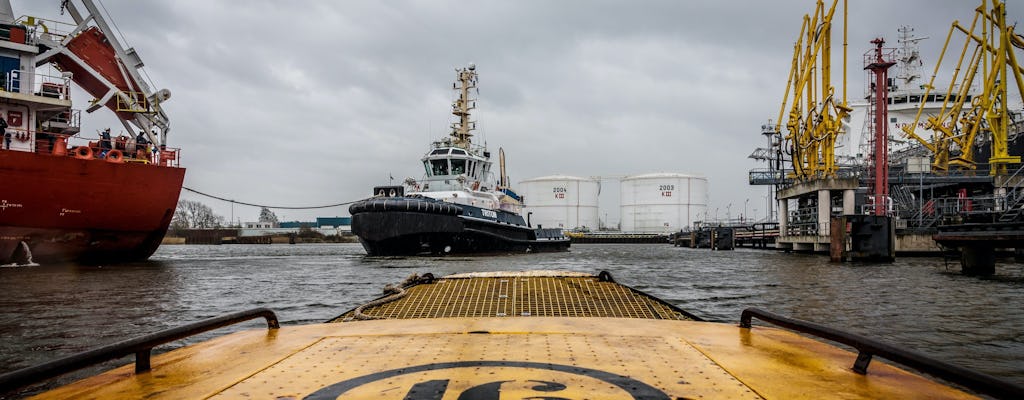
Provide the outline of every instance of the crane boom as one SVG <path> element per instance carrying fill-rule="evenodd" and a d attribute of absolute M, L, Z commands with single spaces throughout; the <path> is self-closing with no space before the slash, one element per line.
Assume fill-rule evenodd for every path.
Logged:
<path fill-rule="evenodd" d="M 71 79 L 95 98 L 87 111 L 92 112 L 103 107 L 112 109 L 132 137 L 142 133 L 155 145 L 165 145 L 170 128 L 169 119 L 160 105 L 171 97 L 168 89 L 154 91 L 139 71 L 144 65 L 141 59 L 133 48 L 125 48 L 92 0 L 81 0 L 85 13 L 77 7 L 73 1 L 66 0 L 61 5 L 71 16 L 76 25 L 72 31 L 64 35 L 54 34 L 40 36 L 40 45 L 47 49 L 37 59 L 37 66 L 49 63 L 61 70 L 72 74 Z"/>

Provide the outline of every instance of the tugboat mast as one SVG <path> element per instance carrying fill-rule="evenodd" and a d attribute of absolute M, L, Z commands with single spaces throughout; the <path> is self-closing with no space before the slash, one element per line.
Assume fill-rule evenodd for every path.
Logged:
<path fill-rule="evenodd" d="M 476 99 L 469 98 L 469 89 L 476 88 L 477 80 L 477 74 L 475 71 L 475 64 L 470 63 L 467 68 L 457 69 L 458 75 L 458 85 L 452 89 L 459 91 L 459 96 L 453 103 L 453 114 L 459 117 L 459 121 L 451 123 L 452 131 L 453 144 L 458 147 L 468 150 L 470 149 L 471 139 L 472 135 L 471 131 L 476 129 L 475 122 L 470 120 L 470 110 L 476 108 Z"/>

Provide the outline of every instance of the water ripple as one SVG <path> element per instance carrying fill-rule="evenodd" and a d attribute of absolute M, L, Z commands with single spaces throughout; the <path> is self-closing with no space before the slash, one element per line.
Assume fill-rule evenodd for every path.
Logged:
<path fill-rule="evenodd" d="M 300 245 L 162 246 L 149 262 L 99 267 L 64 265 L 0 269 L 0 372 L 5 372 L 128 338 L 234 311 L 260 306 L 274 308 L 285 325 L 325 321 L 380 295 L 384 285 L 399 282 L 412 273 L 447 274 L 476 271 L 547 269 L 589 272 L 610 271 L 615 279 L 711 320 L 735 323 L 744 307 L 757 307 L 901 344 L 950 362 L 1024 383 L 1024 312 L 1024 265 L 1002 259 L 995 276 L 987 278 L 967 277 L 957 273 L 958 266 L 940 258 L 903 258 L 892 264 L 834 264 L 824 257 L 749 250 L 709 251 L 658 245 L 576 245 L 567 253 L 466 257 L 402 257 L 368 258 L 358 245 Z M 159 347 L 162 352 L 238 329 L 260 328 L 258 320 Z M 63 383 L 98 370 L 92 369 L 57 380 Z"/>

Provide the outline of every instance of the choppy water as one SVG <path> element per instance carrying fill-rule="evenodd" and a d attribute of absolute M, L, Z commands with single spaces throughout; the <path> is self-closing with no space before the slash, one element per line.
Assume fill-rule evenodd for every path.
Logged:
<path fill-rule="evenodd" d="M 401 258 L 368 258 L 357 244 L 269 245 L 162 246 L 148 263 L 95 267 L 68 265 L 0 268 L 0 374 L 102 345 L 234 311 L 257 307 L 272 307 L 285 325 L 324 321 L 379 295 L 384 285 L 398 282 L 413 273 L 431 272 L 439 276 L 457 272 L 534 269 L 550 269 L 594 272 L 609 270 L 618 281 L 664 299 L 709 320 L 736 322 L 742 309 L 754 306 L 797 318 L 809 320 L 913 348 L 941 359 L 1024 384 L 1024 265 L 1002 260 L 994 277 L 983 278 L 960 276 L 956 262 L 935 258 L 903 258 L 892 264 L 830 264 L 826 257 L 748 250 L 714 252 L 661 245 L 574 245 L 569 253 L 485 257 Z M 255 321 L 158 348 L 162 351 L 233 330 L 260 326 L 264 323 Z M 57 383 L 95 372 L 96 368 L 60 379 Z M 130 363 L 131 356 L 113 364 Z"/>

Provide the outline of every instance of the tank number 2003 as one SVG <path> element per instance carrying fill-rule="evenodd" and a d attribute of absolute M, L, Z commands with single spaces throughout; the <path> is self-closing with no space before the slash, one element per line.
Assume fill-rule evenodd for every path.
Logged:
<path fill-rule="evenodd" d="M 553 187 L 554 198 L 559 199 L 564 199 L 567 191 L 567 189 L 563 187 Z"/>
<path fill-rule="evenodd" d="M 672 192 L 675 188 L 674 189 L 674 185 L 659 185 L 658 191 L 659 190 L 660 192 L 662 197 L 672 197 Z"/>

